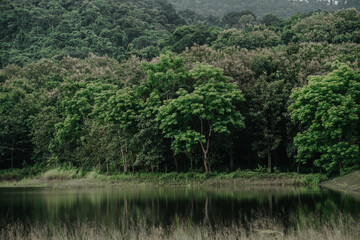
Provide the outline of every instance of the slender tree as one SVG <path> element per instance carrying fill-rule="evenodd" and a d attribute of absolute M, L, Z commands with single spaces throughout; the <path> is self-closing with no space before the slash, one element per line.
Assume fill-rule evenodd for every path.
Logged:
<path fill-rule="evenodd" d="M 160 127 L 165 134 L 165 137 L 173 139 L 171 146 L 175 153 L 186 152 L 190 152 L 195 145 L 199 144 L 203 154 L 203 160 L 205 172 L 210 171 L 208 161 L 208 156 L 212 139 L 217 134 L 229 134 L 229 126 L 244 127 L 244 118 L 237 109 L 236 104 L 244 100 L 243 96 L 235 84 L 229 82 L 229 79 L 223 76 L 222 71 L 209 65 L 199 65 L 189 73 L 197 82 L 193 91 L 191 93 L 181 88 L 177 93 L 178 97 L 168 101 L 160 109 L 158 118 L 161 122 Z"/>

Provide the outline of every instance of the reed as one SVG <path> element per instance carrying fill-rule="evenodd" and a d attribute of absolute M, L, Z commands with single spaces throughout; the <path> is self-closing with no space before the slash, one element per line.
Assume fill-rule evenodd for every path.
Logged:
<path fill-rule="evenodd" d="M 283 224 L 276 220 L 271 218 L 261 218 L 245 225 L 243 224 L 234 223 L 229 226 L 221 225 L 213 225 L 205 224 L 195 225 L 188 221 L 175 221 L 169 226 L 148 226 L 145 220 L 129 226 L 108 226 L 95 223 L 83 222 L 84 223 L 51 225 L 47 224 L 35 223 L 26 224 L 20 223 L 6 224 L 0 231 L 0 239 L 16 240 L 29 239 L 39 240 L 58 239 L 72 240 L 85 239 L 95 240 L 98 239 L 128 239 L 135 240 L 160 239 L 181 240 L 196 239 L 194 240 L 211 239 L 235 239 L 275 239 L 308 240 L 312 239 L 323 240 L 346 240 L 357 239 L 360 235 L 360 222 L 350 217 L 340 217 L 321 224 L 313 225 L 311 219 L 291 228 L 285 228 Z"/>

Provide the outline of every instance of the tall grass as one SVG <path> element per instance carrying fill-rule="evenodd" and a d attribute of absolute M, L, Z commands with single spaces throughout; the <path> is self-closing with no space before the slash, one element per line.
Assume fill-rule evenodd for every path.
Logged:
<path fill-rule="evenodd" d="M 0 170 L 0 181 L 11 181 L 15 180 L 17 181 L 22 179 L 26 176 L 26 172 L 22 169 L 10 169 L 6 170 Z"/>
<path fill-rule="evenodd" d="M 71 179 L 83 177 L 83 172 L 81 169 L 71 168 L 62 168 L 58 167 L 60 168 L 55 168 L 48 170 L 40 175 L 40 179 L 47 180 L 69 180 Z"/>
<path fill-rule="evenodd" d="M 109 175 L 99 172 L 96 170 L 87 171 L 73 167 L 56 167 L 58 168 L 48 169 L 34 175 L 29 174 L 29 171 L 26 172 L 20 169 L 0 171 L 0 186 L 15 186 L 19 187 L 24 186 L 73 186 L 84 187 L 96 185 L 121 184 L 125 183 L 134 184 L 138 184 L 173 185 L 186 185 L 190 184 L 197 185 L 226 185 L 230 186 L 243 185 L 267 185 L 271 186 L 296 185 L 310 185 L 315 186 L 327 178 L 320 174 L 308 174 L 282 173 L 278 172 L 274 173 L 243 170 L 239 170 L 227 173 L 220 173 L 214 172 L 205 174 L 205 173 L 192 172 L 180 173 L 173 172 L 167 173 L 153 173 L 137 172 L 134 174 L 113 173 Z M 11 181 L 16 179 L 16 182 Z"/>
<path fill-rule="evenodd" d="M 317 185 L 327 177 L 320 174 L 307 174 L 285 173 L 276 173 L 260 172 L 245 170 L 238 170 L 230 173 L 219 173 L 215 172 L 204 174 L 206 173 L 191 172 L 179 173 L 175 172 L 165 173 L 150 173 L 138 172 L 134 174 L 130 173 L 126 175 L 122 174 L 105 175 L 94 171 L 88 173 L 86 177 L 93 179 L 126 182 L 134 182 L 149 183 L 182 185 L 191 183 L 215 185 L 222 185 L 235 184 L 238 182 L 248 181 L 254 184 L 265 184 L 268 182 L 269 185 Z"/>
<path fill-rule="evenodd" d="M 94 223 L 77 223 L 73 225 L 66 224 L 58 225 L 51 225 L 36 223 L 28 225 L 21 223 L 9 224 L 0 230 L 0 239 L 16 240 L 25 239 L 34 239 L 38 240 L 57 239 L 73 240 L 78 239 L 137 239 L 141 240 L 154 239 L 165 239 L 184 240 L 193 239 L 197 240 L 204 239 L 235 239 L 284 239 L 309 240 L 313 239 L 320 240 L 346 240 L 357 239 L 360 235 L 360 223 L 349 217 L 345 218 L 340 218 L 314 227 L 309 221 L 290 229 L 286 229 L 283 224 L 271 218 L 262 218 L 245 225 L 239 224 L 233 224 L 229 226 L 224 226 L 220 225 L 214 226 L 207 224 L 194 225 L 186 221 L 180 222 L 175 221 L 173 224 L 167 227 L 157 226 L 147 226 L 145 220 L 130 226 L 107 226 Z"/>

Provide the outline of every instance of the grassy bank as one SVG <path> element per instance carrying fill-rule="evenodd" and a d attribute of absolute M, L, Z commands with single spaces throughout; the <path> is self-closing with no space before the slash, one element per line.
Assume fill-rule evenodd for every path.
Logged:
<path fill-rule="evenodd" d="M 210 226 L 207 224 L 194 225 L 189 222 L 174 222 L 169 227 L 153 226 L 149 226 L 144 222 L 128 226 L 107 226 L 94 223 L 78 223 L 74 225 L 63 224 L 61 225 L 54 225 L 35 223 L 26 226 L 22 223 L 8 224 L 6 228 L 0 229 L 0 239 L 16 240 L 19 239 L 35 239 L 40 240 L 55 239 L 65 239 L 69 240 L 76 239 L 141 239 L 165 239 L 184 240 L 193 239 L 197 240 L 204 239 L 236 239 L 240 240 L 245 239 L 291 239 L 306 240 L 310 239 L 325 240 L 340 240 L 344 239 L 348 240 L 357 239 L 360 234 L 360 223 L 351 218 L 346 218 L 340 217 L 329 222 L 312 225 L 314 219 L 309 219 L 289 229 L 279 222 L 271 218 L 261 218 L 245 225 L 237 223 L 227 226 Z"/>
<path fill-rule="evenodd" d="M 321 182 L 321 186 L 331 189 L 340 191 L 354 194 L 358 195 L 359 198 L 360 196 L 360 171 L 356 171 L 349 174 L 331 179 L 327 181 Z"/>
<path fill-rule="evenodd" d="M 230 185 L 234 186 L 239 185 L 243 186 L 246 185 L 282 186 L 313 185 L 317 185 L 326 178 L 319 174 L 274 173 L 270 173 L 262 171 L 245 171 L 239 170 L 227 173 L 198 173 L 194 172 L 182 173 L 143 173 L 139 172 L 134 174 L 118 174 L 108 175 L 100 173 L 96 171 L 85 171 L 73 168 L 53 168 L 35 175 L 27 175 L 23 172 L 17 172 L 17 170 L 6 171 L 0 172 L 0 187 L 93 187 L 106 185 L 129 184 L 144 184 L 167 185 Z"/>

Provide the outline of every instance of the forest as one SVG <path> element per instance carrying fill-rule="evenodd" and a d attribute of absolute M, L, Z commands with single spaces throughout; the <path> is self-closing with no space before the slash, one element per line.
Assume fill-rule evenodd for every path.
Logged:
<path fill-rule="evenodd" d="M 21 0 L 0 0 L 0 169 L 19 168 L 41 169 L 57 166 L 72 166 L 85 169 L 97 169 L 103 173 L 164 172 L 176 171 L 223 172 L 239 169 L 263 169 L 270 171 L 318 172 L 332 176 L 360 169 L 360 18 L 358 1 L 265 1 L 235 1 L 198 1 L 191 7 L 190 1 L 166 0 L 63 0 L 59 1 Z M 202 12 L 196 9 L 201 5 Z"/>
<path fill-rule="evenodd" d="M 190 9 L 204 16 L 215 16 L 220 18 L 230 12 L 240 12 L 246 10 L 253 12 L 257 16 L 261 18 L 268 13 L 272 13 L 280 17 L 287 18 L 298 13 L 307 13 L 316 11 L 320 9 L 324 11 L 330 11 L 339 10 L 345 8 L 355 8 L 359 10 L 360 6 L 360 2 L 356 0 L 223 0 L 219 1 L 213 0 L 169 0 L 170 3 L 174 4 L 175 8 L 180 11 L 185 11 Z"/>

